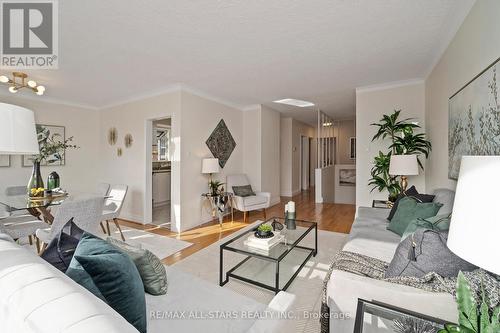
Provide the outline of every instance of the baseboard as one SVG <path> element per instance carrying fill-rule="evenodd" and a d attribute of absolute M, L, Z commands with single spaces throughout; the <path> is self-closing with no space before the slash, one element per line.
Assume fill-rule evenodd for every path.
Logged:
<path fill-rule="evenodd" d="M 144 220 L 143 216 L 122 212 L 119 217 L 121 219 L 141 224 L 144 224 Z"/>

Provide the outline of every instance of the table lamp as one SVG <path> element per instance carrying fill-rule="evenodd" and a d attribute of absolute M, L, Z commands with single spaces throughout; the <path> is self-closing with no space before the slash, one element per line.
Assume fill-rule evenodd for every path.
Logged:
<path fill-rule="evenodd" d="M 37 137 L 34 115 L 33 111 L 27 109 L 19 106 L 4 103 L 0 103 L 0 154 L 8 155 L 21 154 L 32 155 L 39 154 L 39 147 Z"/>
<path fill-rule="evenodd" d="M 450 250 L 463 259 L 477 266 L 495 274 L 500 274 L 500 260 L 498 256 L 498 243 L 500 232 L 500 211 L 497 192 L 500 187 L 500 156 L 463 156 L 458 181 L 448 237 L 447 245 Z"/>
<path fill-rule="evenodd" d="M 215 173 L 219 173 L 220 169 L 219 163 L 219 159 L 215 158 L 204 158 L 202 161 L 202 174 L 209 174 L 209 183 L 212 182 L 212 175 Z"/>
<path fill-rule="evenodd" d="M 389 174 L 393 176 L 401 176 L 401 187 L 403 192 L 405 192 L 407 188 L 408 183 L 407 176 L 415 175 L 419 175 L 419 168 L 416 155 L 391 155 L 389 170 Z"/>

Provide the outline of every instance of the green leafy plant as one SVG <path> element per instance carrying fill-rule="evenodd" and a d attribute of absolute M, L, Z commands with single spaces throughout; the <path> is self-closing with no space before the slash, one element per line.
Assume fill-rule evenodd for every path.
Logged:
<path fill-rule="evenodd" d="M 49 129 L 40 125 L 37 125 L 37 138 L 38 140 L 40 153 L 32 157 L 33 162 L 39 162 L 41 163 L 45 161 L 49 164 L 62 160 L 66 150 L 71 148 L 76 149 L 80 147 L 70 143 L 73 141 L 73 137 L 69 137 L 68 139 L 63 139 L 61 135 L 57 133 L 51 134 Z"/>
<path fill-rule="evenodd" d="M 483 286 L 481 286 L 481 303 L 478 305 L 473 295 L 470 286 L 461 271 L 458 276 L 456 296 L 459 314 L 459 324 L 446 324 L 444 329 L 437 332 L 440 333 L 456 333 L 460 332 L 465 333 L 495 333 L 500 332 L 500 306 L 497 306 L 494 310 L 489 310 L 487 298 L 485 294 Z"/>
<path fill-rule="evenodd" d="M 209 183 L 209 187 L 212 195 L 217 195 L 221 191 L 220 188 L 226 183 L 223 183 L 219 181 L 215 180 L 211 180 Z"/>
<path fill-rule="evenodd" d="M 259 229 L 257 230 L 263 233 L 267 233 L 272 231 L 273 230 L 271 225 L 267 224 L 263 224 L 259 225 L 257 229 Z"/>
<path fill-rule="evenodd" d="M 379 123 L 373 123 L 370 125 L 378 127 L 377 132 L 372 139 L 372 142 L 378 140 L 390 140 L 390 144 L 386 153 L 379 151 L 379 153 L 374 159 L 374 165 L 371 170 L 372 177 L 369 181 L 368 185 L 372 186 L 372 191 L 376 189 L 381 192 L 385 190 L 389 191 L 389 199 L 392 200 L 401 192 L 401 187 L 398 181 L 399 176 L 389 175 L 389 167 L 391 155 L 398 155 L 415 154 L 420 167 L 423 169 L 423 165 L 419 156 L 424 155 L 427 159 L 432 148 L 430 141 L 426 140 L 424 133 L 415 133 L 415 131 L 421 127 L 410 118 L 399 120 L 401 110 L 396 110 L 390 115 L 384 115 Z"/>

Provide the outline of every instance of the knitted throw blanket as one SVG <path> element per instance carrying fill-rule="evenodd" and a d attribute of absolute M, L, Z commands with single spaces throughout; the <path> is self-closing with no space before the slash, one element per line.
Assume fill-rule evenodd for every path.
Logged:
<path fill-rule="evenodd" d="M 384 275 L 388 265 L 386 262 L 360 254 L 346 251 L 341 251 L 335 256 L 324 281 L 323 287 L 321 311 L 321 332 L 325 333 L 329 332 L 329 322 L 330 310 L 327 304 L 327 285 L 333 270 L 340 270 L 367 277 L 388 282 L 405 285 L 431 292 L 443 292 L 455 295 L 456 278 L 444 278 L 433 272 L 427 274 L 421 278 L 404 276 L 392 278 L 385 278 Z M 464 272 L 465 278 L 469 281 L 471 288 L 478 295 L 481 289 L 481 282 L 482 282 L 491 307 L 492 308 L 500 303 L 500 284 L 499 280 L 479 269 L 471 272 Z"/>

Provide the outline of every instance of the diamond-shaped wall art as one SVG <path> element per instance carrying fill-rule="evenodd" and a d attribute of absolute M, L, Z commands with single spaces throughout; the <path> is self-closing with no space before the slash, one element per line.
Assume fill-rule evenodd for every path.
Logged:
<path fill-rule="evenodd" d="M 236 146 L 236 143 L 225 123 L 222 118 L 206 142 L 207 145 L 214 157 L 219 159 L 219 164 L 221 168 L 223 168 Z"/>

